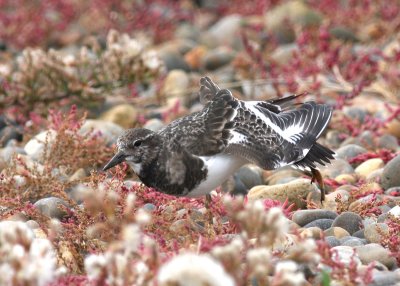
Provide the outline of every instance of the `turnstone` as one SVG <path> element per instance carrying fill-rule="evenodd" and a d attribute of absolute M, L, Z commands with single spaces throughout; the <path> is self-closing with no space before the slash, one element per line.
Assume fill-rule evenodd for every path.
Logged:
<path fill-rule="evenodd" d="M 328 105 L 311 102 L 295 105 L 294 100 L 300 95 L 296 95 L 265 101 L 244 101 L 236 99 L 228 89 L 220 89 L 208 76 L 200 80 L 200 99 L 205 105 L 202 110 L 176 120 L 157 132 L 142 128 L 129 129 L 117 139 L 118 153 L 103 167 L 104 171 L 126 161 L 145 185 L 171 195 L 195 197 L 206 195 L 219 186 L 242 165 L 249 163 L 255 164 L 266 170 L 272 170 L 288 165 L 312 171 L 314 177 L 322 181 L 316 169 L 316 163 L 323 165 L 333 159 L 334 152 L 316 142 L 329 123 L 333 111 Z"/>

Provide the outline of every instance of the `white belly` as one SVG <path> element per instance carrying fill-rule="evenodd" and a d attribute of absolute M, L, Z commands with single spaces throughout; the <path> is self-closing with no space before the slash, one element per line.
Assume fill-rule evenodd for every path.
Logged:
<path fill-rule="evenodd" d="M 248 162 L 246 160 L 227 154 L 221 154 L 214 156 L 206 156 L 200 157 L 205 163 L 207 167 L 208 171 L 206 179 L 200 183 L 197 187 L 187 194 L 188 197 L 198 197 L 209 193 L 220 185 L 227 180 L 229 176 L 233 174 L 237 169 Z"/>

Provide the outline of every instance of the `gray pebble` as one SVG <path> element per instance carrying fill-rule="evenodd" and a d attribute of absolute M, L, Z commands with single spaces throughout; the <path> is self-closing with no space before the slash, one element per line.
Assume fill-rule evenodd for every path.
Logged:
<path fill-rule="evenodd" d="M 352 237 L 350 238 L 340 244 L 344 246 L 349 246 L 353 247 L 365 245 L 367 243 L 365 239 L 361 239 L 356 237 Z"/>
<path fill-rule="evenodd" d="M 387 271 L 376 271 L 378 272 L 373 272 L 372 281 L 369 285 L 370 286 L 395 286 L 400 284 L 400 273 L 393 272 Z"/>
<path fill-rule="evenodd" d="M 68 207 L 68 204 L 62 199 L 55 197 L 47 197 L 49 198 L 44 198 L 37 201 L 34 205 L 42 214 L 52 218 L 62 219 L 63 217 L 67 216 L 67 213 L 59 207 L 61 205 L 67 207 Z"/>
<path fill-rule="evenodd" d="M 360 230 L 355 232 L 355 233 L 352 234 L 353 237 L 362 238 L 360 239 L 365 239 L 365 236 L 364 229 L 360 229 Z"/>
<path fill-rule="evenodd" d="M 249 189 L 253 187 L 258 185 L 262 185 L 263 183 L 261 176 L 262 174 L 260 168 L 252 165 L 245 165 L 240 168 L 236 173 L 237 178 Z"/>
<path fill-rule="evenodd" d="M 337 213 L 334 212 L 329 210 L 319 209 L 312 209 L 310 210 L 299 210 L 293 213 L 292 220 L 294 222 L 301 226 L 303 226 L 309 223 L 318 219 L 334 219 L 337 217 Z"/>
<path fill-rule="evenodd" d="M 326 238 L 325 236 L 325 241 L 330 245 L 328 246 L 333 247 L 341 245 L 340 241 L 335 237 L 333 236 L 327 236 Z"/>
<path fill-rule="evenodd" d="M 147 211 L 152 212 L 156 210 L 156 206 L 154 204 L 150 203 L 145 203 L 147 204 L 144 204 L 142 208 L 146 210 Z"/>
<path fill-rule="evenodd" d="M 384 134 L 378 138 L 377 146 L 378 148 L 387 149 L 393 151 L 397 151 L 397 150 L 399 146 L 397 140 L 398 139 L 394 136 L 389 134 Z"/>
<path fill-rule="evenodd" d="M 389 229 L 388 225 L 385 223 L 373 223 L 371 224 L 366 226 L 364 232 L 365 238 L 370 242 L 375 243 L 379 243 L 382 241 L 382 237 L 381 233 L 388 233 Z"/>
<path fill-rule="evenodd" d="M 318 227 L 323 230 L 325 230 L 331 227 L 332 223 L 333 223 L 333 219 L 318 219 L 309 223 L 304 226 L 305 228 L 312 227 Z"/>
<path fill-rule="evenodd" d="M 338 158 L 342 158 L 343 159 L 348 160 L 361 154 L 369 152 L 367 150 L 367 149 L 355 144 L 350 144 L 345 146 L 344 146 L 336 150 L 337 156 Z"/>
<path fill-rule="evenodd" d="M 400 178 L 399 174 L 400 166 L 400 155 L 397 155 L 397 156 L 387 163 L 385 167 L 384 168 L 381 179 L 381 186 L 386 190 L 392 187 L 400 186 Z"/>
<path fill-rule="evenodd" d="M 333 222 L 332 226 L 335 227 L 340 227 L 346 230 L 351 234 L 352 234 L 361 229 L 362 227 L 362 222 L 363 220 L 361 216 L 356 213 L 352 212 L 344 212 L 337 216 Z"/>
<path fill-rule="evenodd" d="M 375 261 L 379 261 L 380 262 L 390 269 L 394 267 L 396 263 L 395 259 L 392 255 L 391 257 L 390 251 L 386 249 L 382 246 L 380 244 L 374 243 L 370 243 L 372 244 L 368 244 L 361 246 L 359 246 L 355 247 L 356 252 L 363 263 L 364 264 L 368 264 Z"/>

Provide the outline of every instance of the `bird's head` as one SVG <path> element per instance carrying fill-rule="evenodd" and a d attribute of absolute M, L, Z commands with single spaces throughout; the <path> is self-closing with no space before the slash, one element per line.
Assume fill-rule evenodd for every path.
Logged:
<path fill-rule="evenodd" d="M 104 167 L 103 172 L 125 161 L 132 167 L 136 174 L 140 174 L 143 163 L 149 162 L 153 160 L 158 152 L 162 142 L 160 136 L 156 133 L 150 130 L 142 128 L 136 128 L 127 130 L 124 134 L 119 137 L 117 141 L 118 151 Z"/>

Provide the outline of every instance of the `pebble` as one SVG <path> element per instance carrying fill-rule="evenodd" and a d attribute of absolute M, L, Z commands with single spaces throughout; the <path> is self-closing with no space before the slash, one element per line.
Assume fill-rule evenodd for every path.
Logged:
<path fill-rule="evenodd" d="M 364 234 L 366 239 L 370 242 L 375 243 L 379 243 L 382 241 L 382 237 L 381 233 L 386 234 L 390 233 L 389 232 L 389 228 L 387 224 L 385 223 L 373 223 L 366 226 L 365 225 Z"/>
<path fill-rule="evenodd" d="M 366 241 L 367 240 L 356 237 L 351 237 L 343 241 L 341 239 L 341 245 L 345 246 L 349 246 L 352 247 L 361 246 L 366 244 Z"/>
<path fill-rule="evenodd" d="M 398 139 L 394 136 L 389 134 L 384 134 L 378 138 L 377 147 L 383 149 L 387 149 L 393 151 L 397 151 L 399 147 L 398 142 L 397 143 Z"/>
<path fill-rule="evenodd" d="M 77 170 L 68 178 L 69 182 L 80 181 L 87 177 L 86 171 L 82 168 L 81 168 Z"/>
<path fill-rule="evenodd" d="M 11 140 L 15 140 L 21 142 L 23 138 L 23 128 L 17 125 L 8 125 L 0 129 L 0 138 L 1 138 L 0 142 L 3 147 L 7 145 L 7 143 Z"/>
<path fill-rule="evenodd" d="M 188 90 L 190 82 L 189 78 L 187 74 L 184 70 L 176 70 L 178 69 L 169 71 L 164 81 L 164 83 L 161 89 L 161 93 L 167 97 L 172 96 L 177 96 L 182 95 Z"/>
<path fill-rule="evenodd" d="M 115 123 L 103 120 L 87 119 L 82 126 L 79 131 L 79 134 L 88 136 L 88 134 L 101 134 L 102 136 L 106 141 L 106 145 L 111 145 L 116 143 L 118 137 L 124 133 L 124 129 L 122 127 Z"/>
<path fill-rule="evenodd" d="M 283 181 L 290 177 L 291 178 L 297 178 L 303 176 L 303 174 L 299 171 L 291 168 L 289 169 L 282 169 L 274 171 L 265 178 L 264 179 L 268 185 L 271 185 L 282 184 Z M 264 173 L 267 174 L 267 172 Z"/>
<path fill-rule="evenodd" d="M 125 129 L 132 128 L 135 124 L 137 120 L 139 113 L 137 109 L 131 105 L 129 104 L 120 104 L 113 107 L 104 113 L 100 116 L 100 119 L 117 124 Z"/>
<path fill-rule="evenodd" d="M 362 228 L 362 217 L 356 213 L 352 212 L 344 212 L 340 214 L 340 215 L 336 217 L 332 224 L 332 227 L 340 227 L 352 234 Z"/>
<path fill-rule="evenodd" d="M 334 180 L 341 184 L 353 184 L 357 182 L 357 181 L 356 177 L 350 174 L 341 174 L 334 178 Z"/>
<path fill-rule="evenodd" d="M 335 219 L 338 215 L 334 212 L 329 210 L 319 209 L 311 209 L 309 210 L 298 210 L 293 213 L 292 217 L 292 221 L 296 223 L 301 226 L 304 226 L 309 223 L 318 219 Z"/>
<path fill-rule="evenodd" d="M 368 150 L 358 145 L 354 144 L 350 144 L 339 148 L 340 149 L 336 150 L 337 157 L 343 159 L 348 160 L 358 155 L 363 154 L 368 152 Z"/>
<path fill-rule="evenodd" d="M 145 128 L 153 131 L 156 132 L 162 129 L 165 125 L 162 120 L 155 118 L 153 118 L 149 120 L 143 125 L 143 128 Z"/>
<path fill-rule="evenodd" d="M 289 204 L 293 203 L 299 208 L 303 208 L 306 206 L 306 202 L 304 200 L 311 191 L 318 189 L 315 184 L 310 184 L 310 180 L 301 178 L 302 179 L 297 179 L 286 184 L 284 184 L 269 186 L 263 185 L 254 187 L 249 191 L 248 196 L 249 201 L 253 201 L 259 199 L 272 199 L 277 200 L 283 202 L 288 199 Z"/>
<path fill-rule="evenodd" d="M 255 186 L 261 185 L 263 184 L 262 177 L 262 169 L 254 165 L 245 165 L 240 168 L 239 169 L 235 174 L 240 181 L 245 185 L 247 189 L 250 189 Z"/>
<path fill-rule="evenodd" d="M 38 134 L 26 143 L 24 147 L 24 150 L 28 156 L 32 159 L 36 161 L 41 162 L 44 157 L 48 155 L 47 153 L 50 149 L 56 137 L 56 132 L 53 130 L 46 130 L 48 131 L 43 131 Z M 47 147 L 46 151 L 45 152 L 45 147 Z"/>
<path fill-rule="evenodd" d="M 398 187 L 392 187 L 387 189 L 384 193 L 387 195 L 396 196 L 400 196 L 400 186 L 396 186 Z"/>
<path fill-rule="evenodd" d="M 354 237 L 362 239 L 365 239 L 365 229 L 359 229 L 361 230 L 357 231 L 351 235 Z"/>
<path fill-rule="evenodd" d="M 9 162 L 14 154 L 27 154 L 23 148 L 16 146 L 7 146 L 1 149 L 0 150 L 0 160 L 2 160 L 5 162 Z"/>
<path fill-rule="evenodd" d="M 346 246 L 336 246 L 331 248 L 332 258 L 333 259 L 339 261 L 345 265 L 348 266 L 353 263 L 357 265 L 361 265 L 362 264 L 360 259 L 357 254 L 358 253 L 354 253 L 354 251 L 352 247 Z"/>
<path fill-rule="evenodd" d="M 234 53 L 230 50 L 226 48 L 216 48 L 218 49 L 211 50 L 206 53 L 203 58 L 202 63 L 203 68 L 207 70 L 215 70 L 230 63 L 234 58 Z"/>
<path fill-rule="evenodd" d="M 332 163 L 328 165 L 321 168 L 320 169 L 321 173 L 323 177 L 334 178 L 342 174 L 350 174 L 354 173 L 354 169 L 353 168 L 346 160 L 340 158 L 336 158 L 338 159 L 332 161 Z"/>
<path fill-rule="evenodd" d="M 142 208 L 147 211 L 152 212 L 156 210 L 156 206 L 154 204 L 150 203 L 145 203 L 147 204 L 144 204 Z"/>
<path fill-rule="evenodd" d="M 327 236 L 333 236 L 337 238 L 338 239 L 345 237 L 350 235 L 349 232 L 344 229 L 340 227 L 334 227 L 332 223 L 332 226 L 324 231 L 324 234 Z"/>
<path fill-rule="evenodd" d="M 384 247 L 377 243 L 372 243 L 361 246 L 358 246 L 354 248 L 359 257 L 363 264 L 368 264 L 375 261 L 379 261 L 380 262 L 390 269 L 392 269 L 396 264 L 395 258 L 391 255 L 390 251 L 384 248 Z"/>
<path fill-rule="evenodd" d="M 68 207 L 68 204 L 63 200 L 59 198 L 55 197 L 47 197 L 49 198 L 44 198 L 39 200 L 34 203 L 34 205 L 42 214 L 52 218 L 62 219 L 68 214 L 58 206 L 61 205 Z"/>
<path fill-rule="evenodd" d="M 400 177 L 399 173 L 400 167 L 400 155 L 397 155 L 397 156 L 388 162 L 384 168 L 381 178 L 381 186 L 386 190 L 392 187 L 400 186 Z"/>
<path fill-rule="evenodd" d="M 191 69 L 182 56 L 177 52 L 168 49 L 164 51 L 160 51 L 159 56 L 162 61 L 163 61 L 164 65 L 168 71 L 179 69 L 179 70 L 183 70 L 187 72 L 189 72 Z"/>
<path fill-rule="evenodd" d="M 243 17 L 237 14 L 234 14 L 223 17 L 217 22 L 212 26 L 211 26 L 207 32 L 208 35 L 212 37 L 214 44 L 217 45 L 234 46 L 236 43 L 235 39 L 239 36 L 237 35 L 242 25 Z"/>
<path fill-rule="evenodd" d="M 316 227 L 310 227 L 308 228 L 303 228 L 301 231 L 301 236 L 306 237 L 317 239 L 320 239 L 321 237 L 322 230 L 320 228 Z"/>
<path fill-rule="evenodd" d="M 318 219 L 309 223 L 304 226 L 305 228 L 312 227 L 317 227 L 323 230 L 326 230 L 331 227 L 332 223 L 333 223 L 333 219 Z"/>
<path fill-rule="evenodd" d="M 384 162 L 382 159 L 378 158 L 374 158 L 365 161 L 358 166 L 355 170 L 355 173 L 360 176 L 365 177 L 366 177 L 374 171 L 375 171 L 385 166 Z"/>
<path fill-rule="evenodd" d="M 378 272 L 374 272 L 372 278 L 372 282 L 367 286 L 396 286 L 400 285 L 400 272 L 380 271 L 376 271 Z"/>
<path fill-rule="evenodd" d="M 337 200 L 344 204 L 348 203 L 350 197 L 350 193 L 346 190 L 342 189 L 338 189 L 333 192 L 328 194 L 325 196 L 325 200 L 323 203 L 323 208 L 327 210 L 330 210 L 336 212 L 338 204 Z"/>
<path fill-rule="evenodd" d="M 344 114 L 352 119 L 358 120 L 360 123 L 364 121 L 365 117 L 367 114 L 366 110 L 363 109 L 359 107 L 351 106 L 344 106 L 343 108 L 343 112 Z"/>
<path fill-rule="evenodd" d="M 387 212 L 397 218 L 400 218 L 400 205 L 397 205 L 395 206 Z"/>
<path fill-rule="evenodd" d="M 327 236 L 326 235 L 325 240 L 329 245 L 331 247 L 341 246 L 340 245 L 340 241 L 334 236 Z"/>

